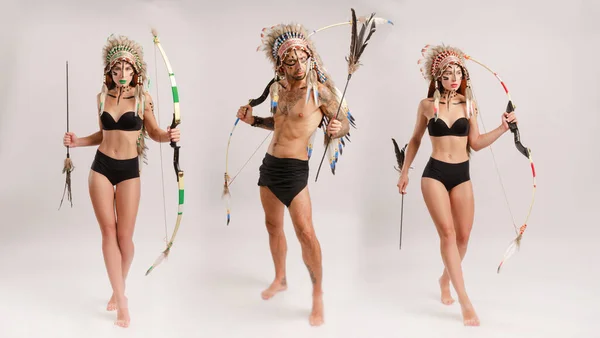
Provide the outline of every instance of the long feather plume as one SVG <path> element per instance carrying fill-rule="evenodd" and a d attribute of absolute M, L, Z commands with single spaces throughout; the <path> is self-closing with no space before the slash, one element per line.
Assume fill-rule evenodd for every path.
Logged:
<path fill-rule="evenodd" d="M 367 45 L 369 40 L 376 30 L 376 21 L 373 20 L 375 13 L 372 13 L 370 17 L 364 22 L 362 22 L 361 32 L 357 34 L 357 25 L 358 27 L 357 18 L 354 9 L 351 9 L 352 13 L 352 30 L 350 52 L 349 56 L 347 57 L 348 67 L 348 73 L 353 74 L 360 66 L 360 58 Z M 368 30 L 368 33 L 365 39 L 365 35 Z"/>
<path fill-rule="evenodd" d="M 360 33 L 358 35 L 358 22 L 355 11 L 352 7 L 351 9 L 352 17 L 352 28 L 350 50 L 350 54 L 345 58 L 348 63 L 348 76 L 346 82 L 337 111 L 333 119 L 337 119 L 341 109 L 345 102 L 344 101 L 348 85 L 353 74 L 359 68 L 360 64 L 359 60 L 367 45 L 370 38 L 377 28 L 374 20 L 373 20 L 375 13 L 372 13 L 369 18 L 364 21 L 361 20 L 362 25 Z M 338 143 L 335 148 L 331 147 L 330 148 L 331 138 L 326 136 L 324 140 L 326 143 L 326 150 L 323 154 L 315 179 L 315 183 L 318 179 L 319 175 L 325 156 L 329 153 L 330 157 L 330 164 L 333 174 L 335 174 L 335 165 L 339 156 L 338 149 L 341 150 L 341 147 L 338 147 L 340 141 L 335 141 Z M 368 30 L 368 34 L 365 39 L 365 32 L 367 31 L 367 27 L 371 27 Z M 354 123 L 353 118 L 352 119 L 352 124 Z M 349 120 L 352 118 L 348 116 Z"/>

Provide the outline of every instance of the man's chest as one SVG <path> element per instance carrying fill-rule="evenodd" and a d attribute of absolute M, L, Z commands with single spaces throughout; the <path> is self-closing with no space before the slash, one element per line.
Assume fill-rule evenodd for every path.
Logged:
<path fill-rule="evenodd" d="M 306 89 L 297 90 L 283 93 L 281 94 L 278 103 L 277 115 L 281 115 L 291 119 L 301 119 L 309 117 L 313 114 L 317 113 L 318 109 L 311 96 L 307 103 L 306 96 Z"/>

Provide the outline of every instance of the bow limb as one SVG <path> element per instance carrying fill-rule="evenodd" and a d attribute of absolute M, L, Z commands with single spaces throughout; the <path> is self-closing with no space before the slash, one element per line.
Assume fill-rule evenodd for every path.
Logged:
<path fill-rule="evenodd" d="M 514 122 L 509 123 L 509 127 L 514 137 L 513 141 L 517 150 L 529 160 L 532 174 L 532 196 L 529 208 L 524 222 L 517 232 L 517 236 L 509 245 L 509 246 L 505 252 L 504 256 L 497 269 L 497 273 L 500 273 L 500 271 L 505 262 L 515 253 L 520 249 L 520 246 L 523 235 L 527 227 L 535 199 L 536 187 L 536 175 L 535 166 L 531 154 L 531 150 L 523 145 L 520 140 L 520 135 L 518 127 Z M 510 113 L 514 111 L 514 105 L 510 99 L 509 100 L 506 111 Z M 507 93 L 508 94 L 506 87 L 503 82 L 501 82 Z"/>
<path fill-rule="evenodd" d="M 308 37 L 310 37 L 315 34 L 324 30 L 335 27 L 347 25 L 352 25 L 352 20 L 348 20 L 350 21 L 341 22 L 334 24 L 333 24 L 314 30 L 310 33 Z M 373 17 L 374 22 L 378 25 L 387 24 L 385 23 L 393 25 L 395 24 L 390 20 L 383 18 L 377 17 Z M 363 23 L 367 22 L 370 18 L 367 16 L 361 16 L 357 18 L 357 22 Z"/>
<path fill-rule="evenodd" d="M 530 148 L 526 147 L 521 143 L 519 130 L 517 124 L 513 122 L 508 123 L 510 131 L 513 133 L 513 139 L 515 146 L 519 152 L 529 160 L 532 176 L 532 196 L 527 214 L 523 223 L 518 229 L 513 219 L 513 224 L 517 236 L 510 244 L 506 251 L 502 260 L 497 269 L 497 273 L 499 273 L 503 265 L 514 253 L 520 249 L 521 240 L 527 227 L 535 199 L 536 187 L 536 172 L 534 163 L 532 157 Z M 504 82 L 496 72 L 484 64 L 472 58 L 471 56 L 465 55 L 465 58 L 478 64 L 493 74 L 502 86 L 508 98 L 508 102 L 506 112 L 514 112 L 515 106 L 512 101 L 508 88 Z M 505 192 L 505 196 L 510 212 L 510 206 Z M 504 192 L 504 188 L 502 184 L 502 188 Z"/>
<path fill-rule="evenodd" d="M 234 131 L 240 121 L 237 117 L 232 128 L 229 135 L 228 142 L 226 150 L 226 161 L 224 179 L 224 184 L 222 196 L 226 201 L 227 215 L 227 225 L 229 225 L 231 219 L 230 204 L 231 196 L 230 191 L 230 187 L 233 182 L 239 173 L 243 170 L 246 165 L 262 145 L 271 134 L 270 131 L 265 138 L 256 149 L 239 171 L 231 178 L 229 174 L 228 166 L 229 160 L 229 152 L 232 136 Z M 250 99 L 248 103 L 252 108 L 264 102 L 269 95 L 271 85 L 277 80 L 274 78 L 270 80 L 270 81 L 265 88 L 261 96 L 255 99 Z"/>
<path fill-rule="evenodd" d="M 147 275 L 166 258 L 167 258 L 174 243 L 175 238 L 180 227 L 183 210 L 184 200 L 184 172 L 180 169 L 179 162 L 179 152 L 180 146 L 175 142 L 171 141 L 170 146 L 174 149 L 173 163 L 178 185 L 178 208 L 176 222 L 173 232 L 165 250 L 160 255 L 152 266 L 147 270 L 146 275 Z M 175 76 L 168 58 L 161 45 L 156 31 L 152 30 L 153 38 L 154 36 L 153 42 L 160 52 L 168 72 L 172 90 L 173 108 L 173 118 L 169 129 L 175 129 L 181 122 L 178 88 L 176 83 Z"/>

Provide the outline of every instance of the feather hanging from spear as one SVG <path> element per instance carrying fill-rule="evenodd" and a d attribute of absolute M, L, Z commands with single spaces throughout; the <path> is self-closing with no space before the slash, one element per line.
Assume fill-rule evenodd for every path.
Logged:
<path fill-rule="evenodd" d="M 404 165 L 406 149 L 408 144 L 405 144 L 403 148 L 401 150 L 399 147 L 395 139 L 393 137 L 392 139 L 393 143 L 397 162 L 399 166 L 394 168 L 400 173 L 402 172 L 402 169 Z M 401 213 L 400 236 L 400 243 L 399 247 L 401 250 L 402 238 L 403 216 L 403 214 L 404 194 L 402 194 L 401 209 Z"/>
<path fill-rule="evenodd" d="M 392 138 L 393 143 L 397 162 L 399 167 L 395 167 L 396 170 L 401 173 L 402 168 L 404 164 L 405 157 L 405 153 L 407 146 L 407 144 L 400 150 L 399 146 L 394 138 Z"/>
<path fill-rule="evenodd" d="M 63 167 L 62 173 L 66 175 L 65 184 L 62 198 L 60 203 L 59 210 L 62 206 L 63 200 L 64 202 L 65 193 L 67 194 L 67 198 L 71 205 L 71 207 L 73 206 L 72 201 L 71 178 L 71 174 L 74 169 L 73 163 L 70 157 L 69 147 L 67 147 L 67 151 L 66 156 Z M 67 95 L 66 93 L 67 101 L 67 134 L 69 131 L 69 100 L 68 96 L 69 92 L 68 79 L 68 60 L 66 63 L 66 83 Z"/>
<path fill-rule="evenodd" d="M 370 38 L 376 30 L 376 24 L 374 20 L 375 13 L 372 13 L 369 18 L 362 22 L 360 33 L 358 33 L 358 23 L 355 11 L 352 7 L 351 9 L 352 15 L 352 27 L 350 52 L 346 59 L 348 63 L 348 75 L 344 90 L 334 119 L 337 119 L 343 103 L 349 82 L 353 74 L 357 71 L 360 66 L 360 58 L 366 47 Z M 325 150 L 316 174 L 315 183 L 318 179 L 322 164 L 327 153 L 333 154 L 330 158 L 335 159 L 337 156 L 334 151 L 330 149 L 331 138 L 328 136 L 325 137 L 326 143 Z M 335 173 L 333 166 L 332 168 L 333 175 Z M 368 33 L 365 37 L 368 27 Z"/>

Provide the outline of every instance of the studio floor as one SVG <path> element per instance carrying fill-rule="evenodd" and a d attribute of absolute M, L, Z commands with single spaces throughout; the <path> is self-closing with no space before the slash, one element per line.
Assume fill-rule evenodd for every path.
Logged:
<path fill-rule="evenodd" d="M 386 233 L 371 233 L 370 237 L 380 239 L 367 241 L 362 238 L 364 230 L 358 219 L 319 212 L 315 217 L 317 232 L 323 250 L 325 325 L 318 328 L 308 326 L 311 301 L 311 285 L 287 212 L 285 228 L 288 240 L 288 290 L 267 301 L 261 300 L 260 293 L 272 280 L 273 270 L 261 214 L 243 211 L 243 220 L 226 227 L 220 219 L 203 219 L 204 226 L 189 220 L 182 226 L 170 258 L 147 277 L 143 274 L 164 247 L 154 232 L 141 230 L 135 235 L 136 253 L 127 286 L 132 324 L 127 330 L 114 326 L 115 313 L 105 311 L 106 303 L 111 293 L 101 254 L 99 232 L 94 223 L 72 227 L 69 234 L 51 230 L 60 228 L 58 224 L 45 224 L 45 230 L 25 236 L 2 247 L 2 265 L 0 315 L 0 338 L 31 337 L 321 337 L 579 337 L 598 337 L 600 333 L 594 320 L 598 314 L 597 269 L 585 263 L 597 252 L 592 239 L 580 241 L 566 250 L 548 250 L 561 247 L 560 241 L 546 238 L 530 238 L 501 274 L 495 272 L 499 252 L 489 249 L 505 246 L 492 236 L 474 235 L 464 265 L 467 288 L 481 320 L 481 327 L 469 328 L 462 326 L 459 304 L 448 306 L 440 304 L 437 281 L 442 269 L 436 237 L 428 238 L 409 227 L 405 230 L 402 251 L 398 247 L 398 227 L 392 223 Z"/>

